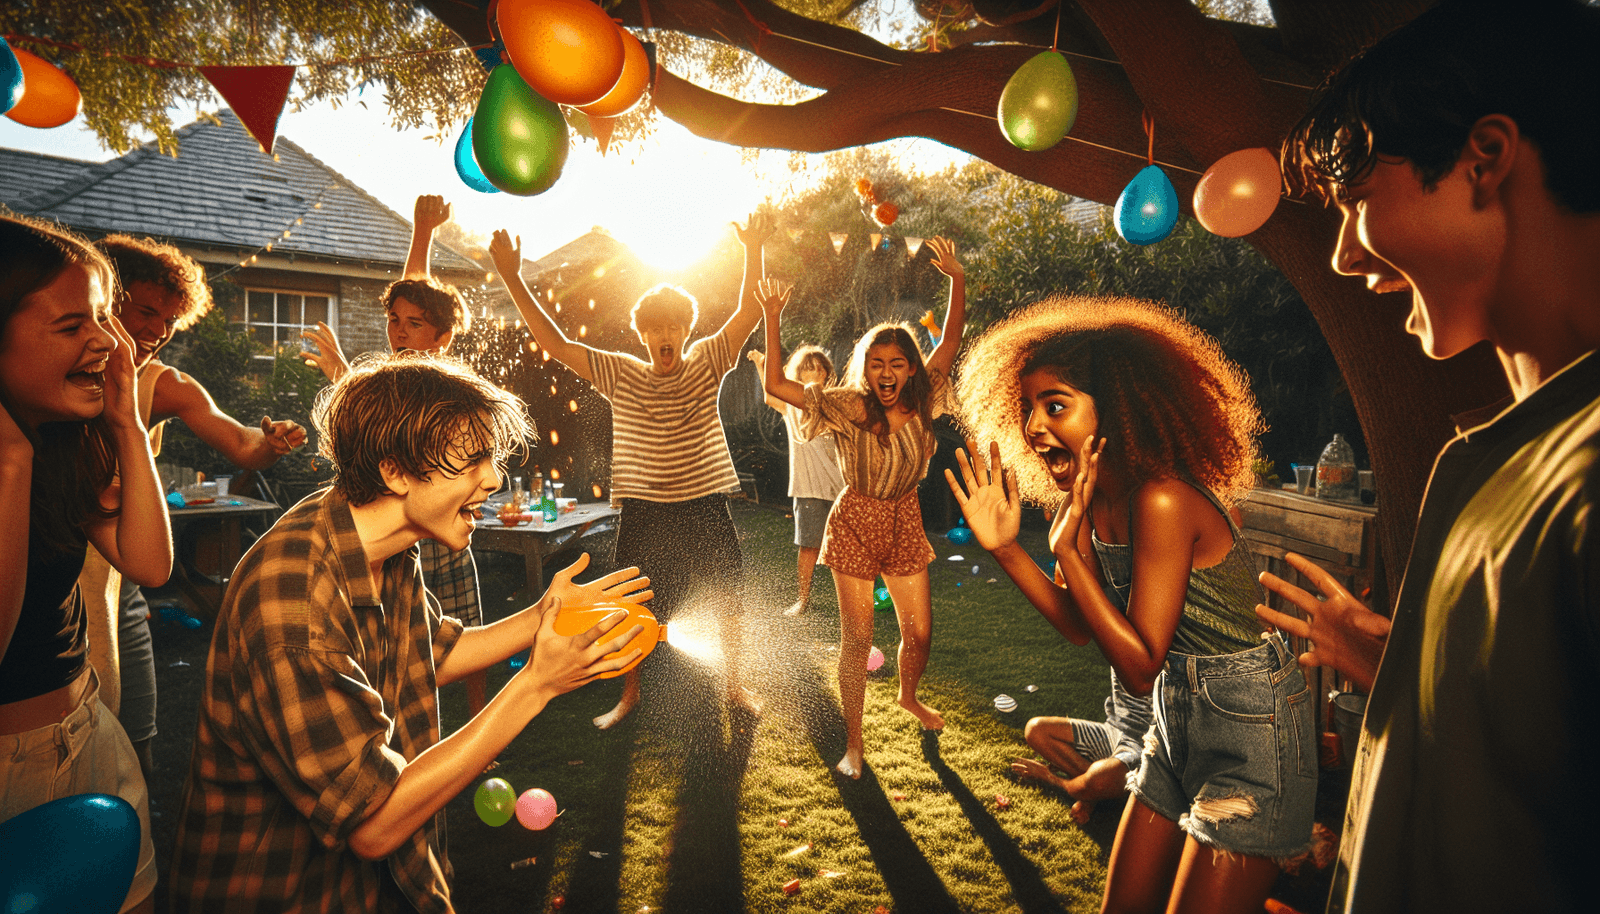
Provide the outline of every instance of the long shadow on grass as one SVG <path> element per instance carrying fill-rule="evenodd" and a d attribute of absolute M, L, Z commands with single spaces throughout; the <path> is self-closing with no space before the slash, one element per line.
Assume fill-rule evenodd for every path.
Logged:
<path fill-rule="evenodd" d="M 997 865 L 1010 884 L 1013 896 L 1022 910 L 1031 914 L 1055 914 L 1065 910 L 1040 876 L 1037 866 L 1020 851 L 1011 837 L 967 786 L 959 775 L 944 762 L 940 751 L 939 732 L 923 731 L 922 746 L 924 757 L 972 825 L 975 832 L 985 843 Z"/>

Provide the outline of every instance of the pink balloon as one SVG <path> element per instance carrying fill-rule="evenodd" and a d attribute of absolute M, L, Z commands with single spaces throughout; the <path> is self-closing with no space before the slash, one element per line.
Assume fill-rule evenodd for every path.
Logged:
<path fill-rule="evenodd" d="M 1282 180 L 1277 159 L 1269 149 L 1257 147 L 1237 151 L 1221 158 L 1208 169 L 1197 184 L 1193 200 L 1195 216 L 1208 231 L 1222 237 L 1239 237 L 1253 232 L 1264 224 L 1278 205 Z"/>
<path fill-rule="evenodd" d="M 876 646 L 872 646 L 869 652 L 866 668 L 869 672 L 875 671 L 882 667 L 885 661 L 885 657 L 882 651 Z"/>
<path fill-rule="evenodd" d="M 548 827 L 557 817 L 558 811 L 556 802 L 550 793 L 540 788 L 534 788 L 526 791 L 519 797 L 516 806 L 516 816 L 520 824 L 531 830 L 541 830 Z"/>

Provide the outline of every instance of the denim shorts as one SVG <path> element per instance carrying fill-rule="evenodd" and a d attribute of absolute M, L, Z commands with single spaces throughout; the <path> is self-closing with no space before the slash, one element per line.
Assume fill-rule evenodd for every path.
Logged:
<path fill-rule="evenodd" d="M 1152 810 L 1171 820 L 1201 843 L 1226 851 L 1282 861 L 1303 852 L 1310 845 L 1316 795 L 1318 758 L 1312 697 L 1296 661 L 1279 634 L 1273 633 L 1258 647 L 1231 654 L 1198 657 L 1170 651 L 1154 689 L 1155 725 L 1149 733 L 1140 770 L 1130 780 L 1130 789 Z"/>
<path fill-rule="evenodd" d="M 795 545 L 803 548 L 820 549 L 825 531 L 828 517 L 834 502 L 827 499 L 796 497 L 792 499 L 795 525 Z"/>

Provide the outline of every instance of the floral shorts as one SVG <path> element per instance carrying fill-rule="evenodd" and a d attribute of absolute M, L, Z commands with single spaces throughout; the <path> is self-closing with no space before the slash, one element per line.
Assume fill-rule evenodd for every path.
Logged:
<path fill-rule="evenodd" d="M 836 501 L 828 519 L 820 556 L 822 563 L 841 574 L 870 581 L 879 576 L 907 576 L 923 573 L 936 556 L 923 529 L 918 493 L 915 489 L 898 499 L 884 500 L 868 497 L 846 487 Z"/>

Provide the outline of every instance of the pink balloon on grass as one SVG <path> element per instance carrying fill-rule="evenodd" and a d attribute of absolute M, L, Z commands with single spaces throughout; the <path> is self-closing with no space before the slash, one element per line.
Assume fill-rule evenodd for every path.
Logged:
<path fill-rule="evenodd" d="M 541 830 L 548 827 L 557 817 L 558 811 L 556 802 L 550 793 L 540 788 L 526 790 L 519 798 L 516 805 L 516 816 L 520 824 L 531 830 Z"/>
<path fill-rule="evenodd" d="M 885 661 L 885 654 L 875 645 L 870 649 L 867 661 L 866 669 L 870 672 L 876 671 L 882 667 Z"/>

